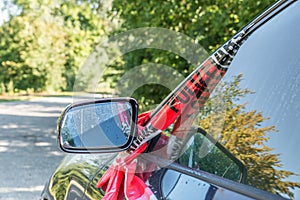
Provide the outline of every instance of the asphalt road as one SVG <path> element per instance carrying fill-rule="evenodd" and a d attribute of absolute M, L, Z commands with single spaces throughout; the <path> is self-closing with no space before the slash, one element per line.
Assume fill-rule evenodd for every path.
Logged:
<path fill-rule="evenodd" d="M 64 98 L 51 97 L 49 98 L 41 98 L 29 101 L 23 101 L 0 103 L 0 200 L 29 200 L 38 199 L 46 181 L 47 181 L 65 154 L 59 151 L 56 140 L 56 120 L 63 108 L 68 104 L 72 102 L 72 98 Z"/>

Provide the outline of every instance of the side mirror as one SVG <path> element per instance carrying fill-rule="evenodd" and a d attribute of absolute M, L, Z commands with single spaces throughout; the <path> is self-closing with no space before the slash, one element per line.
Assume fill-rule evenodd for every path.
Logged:
<path fill-rule="evenodd" d="M 60 148 L 65 152 L 76 153 L 99 153 L 118 152 L 126 150 L 130 147 L 135 136 L 135 131 L 137 116 L 137 112 L 138 106 L 136 101 L 131 98 L 113 98 L 109 99 L 102 99 L 94 101 L 89 101 L 72 104 L 63 111 L 58 123 L 58 139 Z"/>
<path fill-rule="evenodd" d="M 239 160 L 233 155 L 223 146 L 201 128 L 197 128 L 192 134 L 186 142 L 182 150 L 181 155 L 178 161 L 179 163 L 192 168 L 201 170 L 207 172 L 235 181 L 245 183 L 247 175 L 247 170 L 243 163 Z"/>

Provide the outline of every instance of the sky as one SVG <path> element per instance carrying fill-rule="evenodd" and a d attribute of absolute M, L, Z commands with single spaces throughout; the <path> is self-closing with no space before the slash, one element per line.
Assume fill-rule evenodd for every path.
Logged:
<path fill-rule="evenodd" d="M 8 3 L 9 9 L 10 10 L 4 9 L 5 7 L 4 0 L 0 0 L 0 25 L 1 25 L 6 21 L 8 20 L 9 16 L 9 12 L 14 13 L 18 13 L 18 9 L 17 6 L 13 5 L 11 2 L 11 0 L 6 1 L 7 5 Z"/>
<path fill-rule="evenodd" d="M 3 1 L 0 1 L 0 25 L 2 25 L 4 21 L 8 19 L 8 15 L 7 11 L 5 11 L 7 12 L 3 11 L 4 4 Z"/>

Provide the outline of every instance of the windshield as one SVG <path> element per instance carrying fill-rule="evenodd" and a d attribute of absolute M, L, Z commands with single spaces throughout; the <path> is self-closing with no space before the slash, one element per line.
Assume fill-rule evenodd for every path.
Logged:
<path fill-rule="evenodd" d="M 300 20 L 299 2 L 296 2 L 283 12 L 277 15 L 253 33 L 241 47 L 224 77 L 205 104 L 194 121 L 192 126 L 199 126 L 211 135 L 234 155 L 245 164 L 248 170 L 247 184 L 289 198 L 300 198 L 300 193 L 298 189 L 300 185 L 300 160 L 296 154 L 299 152 L 300 130 L 300 79 L 299 71 L 300 67 L 300 29 L 297 25 Z M 171 137 L 175 129 L 181 130 L 176 125 L 177 120 L 163 132 L 160 141 L 165 137 Z M 180 143 L 178 137 L 169 140 L 169 144 Z"/>

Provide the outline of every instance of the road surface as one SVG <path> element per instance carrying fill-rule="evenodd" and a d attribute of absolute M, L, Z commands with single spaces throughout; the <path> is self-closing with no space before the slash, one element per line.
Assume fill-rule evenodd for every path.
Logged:
<path fill-rule="evenodd" d="M 63 108 L 68 104 L 72 102 L 72 98 L 62 97 L 50 97 L 48 98 L 40 98 L 29 101 L 21 101 L 0 103 L 0 200 L 31 200 L 38 199 L 45 183 L 49 178 L 65 154 L 58 150 L 56 139 L 56 120 Z"/>

